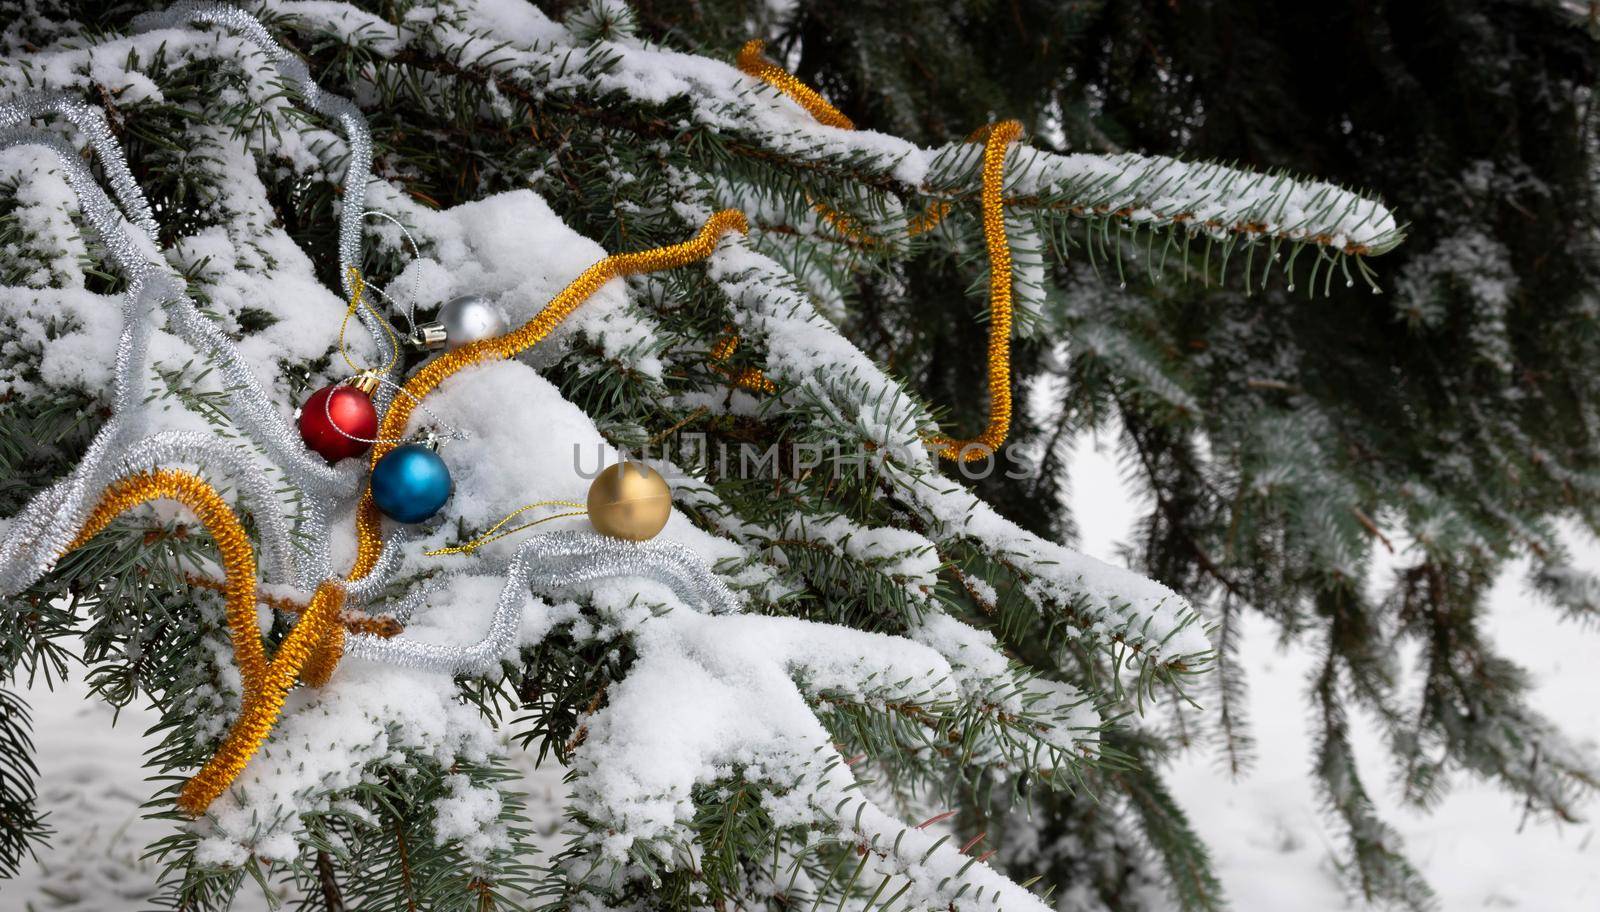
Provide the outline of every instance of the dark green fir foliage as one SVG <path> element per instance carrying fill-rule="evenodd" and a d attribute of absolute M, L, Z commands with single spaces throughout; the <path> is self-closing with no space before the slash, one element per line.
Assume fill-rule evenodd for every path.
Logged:
<path fill-rule="evenodd" d="M 817 715 L 873 795 L 952 816 L 959 841 L 1038 891 L 1069 884 L 1090 909 L 1137 910 L 1169 899 L 1188 911 L 1225 906 L 1204 846 L 1158 773 L 1172 746 L 1214 735 L 1235 771 L 1249 767 L 1242 680 L 1233 663 L 1239 615 L 1260 611 L 1325 650 L 1313 693 L 1327 810 L 1350 834 L 1343 864 L 1365 898 L 1424 906 L 1429 895 L 1373 809 L 1349 751 L 1347 706 L 1377 709 L 1413 800 L 1434 800 L 1456 767 L 1500 778 L 1539 810 L 1568 816 L 1586 769 L 1521 697 L 1522 673 L 1495 654 L 1478 627 L 1487 584 L 1512 555 L 1533 554 L 1539 586 L 1575 617 L 1593 617 L 1600 587 L 1566 562 L 1553 525 L 1565 515 L 1593 524 L 1596 425 L 1588 364 L 1594 360 L 1589 119 L 1592 37 L 1556 3 L 1380 4 L 1343 9 L 1246 2 L 805 3 L 776 14 L 764 5 L 714 0 L 693 4 L 542 3 L 583 42 L 635 35 L 725 61 L 753 36 L 862 125 L 934 146 L 1000 117 L 1020 117 L 1038 149 L 1179 154 L 1370 187 L 1412 224 L 1372 291 L 1363 254 L 1387 253 L 1399 234 L 1346 258 L 1333 236 L 1298 246 L 1241 226 L 1200 237 L 1173 221 L 1137 231 L 1123 217 L 1151 187 L 1054 186 L 1015 210 L 1017 255 L 1036 285 L 1019 289 L 1016 386 L 1060 390 L 1054 409 L 1019 409 L 1012 433 L 1038 455 L 1036 477 L 976 481 L 976 491 L 1022 527 L 1070 538 L 1073 518 L 1057 497 L 1072 440 L 1088 429 L 1113 430 L 1151 506 L 1131 556 L 1152 575 L 1210 608 L 1215 655 L 1156 656 L 1134 627 L 1103 629 L 1087 601 L 1044 607 L 1024 562 L 979 540 L 938 537 L 913 506 L 915 477 L 783 470 L 781 482 L 707 470 L 707 496 L 679 498 L 698 526 L 746 541 L 780 594 L 754 599 L 751 610 L 903 635 L 936 610 L 994 633 L 1018 667 L 1016 682 L 1071 681 L 1101 716 L 1095 750 L 1041 758 L 1030 712 L 1001 711 L 1008 694 L 886 701 L 880 691 L 810 694 Z M 953 427 L 981 426 L 985 271 L 976 206 L 959 206 L 933 238 L 861 248 L 797 229 L 819 198 L 873 226 L 925 195 L 872 154 L 797 154 L 768 135 L 695 121 L 690 98 L 642 103 L 583 81 L 615 64 L 602 53 L 583 58 L 555 92 L 549 70 L 497 70 L 493 34 L 469 53 L 424 31 L 398 50 L 368 34 L 270 12 L 263 17 L 329 90 L 357 98 L 373 125 L 375 173 L 427 207 L 444 209 L 507 190 L 534 189 L 571 229 L 614 251 L 679 241 L 693 226 L 675 207 L 686 195 L 708 208 L 729 185 L 759 204 L 763 254 L 835 298 L 820 309 Z M 503 804 L 506 851 L 473 865 L 431 833 L 430 803 L 462 776 L 476 786 L 504 780 L 506 769 L 410 756 L 377 764 L 308 828 L 297 856 L 223 871 L 195 863 L 196 838 L 182 831 L 155 847 L 168 869 L 162 908 L 217 909 L 251 879 L 292 894 L 302 909 L 727 908 L 891 908 L 907 883 L 866 877 L 862 846 L 777 822 L 758 798 L 773 786 L 740 767 L 694 792 L 693 844 L 636 848 L 652 888 L 597 899 L 574 873 L 592 862 L 579 840 L 552 862 L 533 855 L 516 801 Z M 193 528 L 122 521 L 5 611 L 0 653 L 13 682 L 65 670 L 69 637 L 82 633 L 92 682 L 111 701 L 153 700 L 164 716 L 152 768 L 175 777 L 203 760 L 219 708 L 177 699 L 218 676 L 216 626 L 173 621 L 219 612 L 181 580 L 210 546 Z M 765 340 L 753 337 L 720 367 L 704 357 L 744 303 L 702 268 L 629 283 L 659 333 L 620 355 L 582 338 L 543 373 L 619 447 L 643 447 L 693 434 L 707 447 L 863 440 L 864 380 L 830 375 L 752 413 L 685 406 L 685 392 L 727 393 L 727 371 L 764 367 Z M 208 227 L 227 174 L 217 136 L 245 140 L 281 226 L 336 288 L 336 181 L 278 153 L 281 133 L 326 126 L 264 111 L 236 65 L 203 60 L 141 67 L 162 96 L 130 105 L 102 97 L 170 243 Z M 606 641 L 557 630 L 494 682 L 462 681 L 462 697 L 541 756 L 569 762 L 588 734 L 584 722 L 638 658 L 627 635 Z M 92 393 L 0 403 L 0 513 L 7 514 L 74 463 L 103 416 Z M 153 4 L 0 1 L 16 52 L 74 35 L 91 42 Z M 0 725 L 0 810 L 25 838 L 0 842 L 5 864 L 38 832 L 21 711 Z M 812 531 L 838 518 L 923 532 L 933 552 L 865 558 Z M 0 186 L 0 278 L 12 285 L 46 256 L 8 216 L 17 188 Z M 1367 599 L 1358 583 L 1385 537 L 1417 542 L 1384 598 Z M 1392 656 L 1407 641 L 1423 645 L 1421 710 L 1401 704 Z M 929 179 L 963 204 L 974 198 L 970 155 Z M 193 365 L 169 379 L 173 402 L 209 416 Z M 364 268 L 386 281 L 409 252 L 373 243 Z M 242 338 L 272 325 L 272 313 L 218 314 Z M 426 5 L 383 2 L 359 5 L 391 24 Z M 928 586 L 901 571 L 907 560 L 931 557 L 940 570 Z M 306 385 L 321 364 L 282 364 L 289 385 Z M 969 762 L 977 744 L 1002 745 L 986 769 Z M 762 294 L 778 299 L 800 282 L 762 279 Z M 116 278 L 88 270 L 91 291 L 117 292 Z M 633 368 L 644 354 L 666 362 L 660 377 Z M 203 308 L 207 263 L 188 275 Z M 466 17 L 440 4 L 439 29 Z"/>
<path fill-rule="evenodd" d="M 1531 559 L 1533 588 L 1576 622 L 1595 617 L 1595 568 L 1572 567 L 1556 530 L 1563 519 L 1596 529 L 1600 460 L 1595 364 L 1600 358 L 1594 92 L 1598 33 L 1587 5 L 1513 0 L 1304 4 L 1246 1 L 870 3 L 804 2 L 778 16 L 755 4 L 639 5 L 644 28 L 709 48 L 733 45 L 755 20 L 774 48 L 861 125 L 935 140 L 956 136 L 994 110 L 1024 118 L 1041 142 L 1075 150 L 1174 154 L 1303 172 L 1372 189 L 1407 219 L 1408 242 L 1384 261 L 1381 296 L 1359 281 L 1311 288 L 1305 277 L 1243 291 L 1238 283 L 1149 286 L 1142 273 L 1121 294 L 1088 280 L 1083 256 L 1060 267 L 1045 338 L 1071 339 L 1070 357 L 1046 357 L 1037 346 L 1016 359 L 1025 378 L 1064 373 L 1069 384 L 1056 416 L 1028 432 L 1047 446 L 1089 429 L 1118 429 L 1126 466 L 1152 503 L 1131 556 L 1158 578 L 1216 606 L 1218 669 L 1204 702 L 1217 745 L 1230 769 L 1248 769 L 1250 737 L 1237 708 L 1246 684 L 1230 662 L 1239 613 L 1257 610 L 1326 653 L 1310 695 L 1319 717 L 1316 776 L 1350 840 L 1345 867 L 1359 896 L 1418 908 L 1431 902 L 1388 827 L 1375 817 L 1348 749 L 1345 713 L 1360 704 L 1385 723 L 1403 793 L 1421 805 L 1435 801 L 1456 769 L 1487 775 L 1526 799 L 1532 812 L 1569 820 L 1575 791 L 1594 786 L 1592 770 L 1524 700 L 1525 674 L 1494 651 L 1481 626 L 1487 586 L 1516 556 Z M 974 381 L 959 320 L 939 320 L 953 331 L 920 337 L 903 365 L 938 402 Z M 1071 532 L 1072 519 L 1019 487 L 984 492 L 1021 522 Z M 1359 586 L 1374 550 L 1406 549 L 1384 595 L 1371 600 Z M 1393 657 L 1407 643 L 1422 648 L 1420 706 L 1401 699 Z M 894 321 L 893 298 L 885 297 L 861 331 Z M 944 300 L 919 287 L 919 307 Z"/>
<path fill-rule="evenodd" d="M 37 807 L 35 785 L 37 773 L 30 736 L 31 724 L 28 705 L 12 691 L 0 690 L 0 877 L 14 876 L 22 859 L 30 852 L 33 845 L 44 840 L 50 831 L 45 814 Z"/>

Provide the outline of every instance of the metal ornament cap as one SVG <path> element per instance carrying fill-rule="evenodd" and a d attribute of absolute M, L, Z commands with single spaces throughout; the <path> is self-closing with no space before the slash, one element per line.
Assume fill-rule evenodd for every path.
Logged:
<path fill-rule="evenodd" d="M 380 511 L 397 522 L 412 524 L 426 521 L 437 513 L 450 498 L 453 486 L 448 468 L 442 458 L 430 448 L 421 444 L 407 444 L 398 447 L 378 460 L 371 473 L 370 488 L 373 501 Z"/>
<path fill-rule="evenodd" d="M 437 319 L 445 331 L 447 349 L 454 349 L 466 344 L 504 334 L 508 328 L 508 322 L 502 311 L 489 299 L 480 295 L 467 295 L 452 299 L 441 306 Z"/>
<path fill-rule="evenodd" d="M 412 335 L 408 337 L 406 341 L 415 348 L 424 351 L 430 351 L 442 349 L 447 343 L 447 335 L 443 324 L 437 321 L 431 321 L 417 326 Z"/>
<path fill-rule="evenodd" d="M 598 532 L 616 538 L 634 541 L 645 541 L 654 537 L 663 529 L 671 515 L 672 505 L 670 487 L 660 474 L 645 464 L 636 462 L 624 462 L 607 467 L 596 476 L 589 489 L 586 506 L 591 523 Z"/>

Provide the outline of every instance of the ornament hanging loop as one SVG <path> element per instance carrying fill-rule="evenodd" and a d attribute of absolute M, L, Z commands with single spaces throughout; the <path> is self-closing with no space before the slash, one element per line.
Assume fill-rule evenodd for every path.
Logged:
<path fill-rule="evenodd" d="M 485 545 L 540 524 L 559 519 L 587 515 L 585 504 L 564 500 L 546 500 L 525 505 L 502 518 L 477 538 L 457 546 L 443 547 L 423 552 L 427 556 L 439 556 L 457 554 L 470 555 Z M 532 509 L 549 506 L 559 506 L 573 508 L 568 511 L 547 516 L 507 529 L 502 528 L 516 517 Z"/>

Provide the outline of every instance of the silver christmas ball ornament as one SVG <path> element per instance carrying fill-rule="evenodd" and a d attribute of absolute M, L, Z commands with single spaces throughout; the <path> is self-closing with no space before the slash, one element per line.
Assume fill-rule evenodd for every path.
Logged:
<path fill-rule="evenodd" d="M 446 348 L 453 349 L 469 343 L 503 334 L 508 329 L 506 315 L 492 302 L 482 295 L 466 295 L 449 300 L 439 309 L 438 320 L 445 330 Z"/>
<path fill-rule="evenodd" d="M 497 336 L 507 332 L 508 322 L 503 312 L 486 297 L 479 295 L 466 295 L 451 300 L 442 305 L 435 320 L 418 326 L 408 340 L 413 346 L 424 350 L 455 349 L 472 342 Z"/>

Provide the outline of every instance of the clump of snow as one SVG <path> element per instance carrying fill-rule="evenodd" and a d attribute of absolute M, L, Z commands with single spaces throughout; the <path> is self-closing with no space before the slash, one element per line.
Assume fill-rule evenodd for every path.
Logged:
<path fill-rule="evenodd" d="M 493 788 L 473 785 L 468 775 L 455 774 L 446 779 L 450 794 L 433 803 L 435 840 L 437 845 L 458 844 L 468 859 L 483 862 L 505 843 L 504 825 L 499 822 L 502 806 L 502 796 Z"/>
<path fill-rule="evenodd" d="M 473 530 L 474 537 L 513 511 L 532 503 L 554 500 L 584 503 L 593 473 L 620 460 L 618 451 L 605 441 L 586 414 L 562 397 L 555 387 L 527 365 L 511 360 L 468 369 L 446 381 L 426 404 L 443 425 L 466 430 L 468 439 L 446 443 L 441 452 L 451 467 L 455 490 L 449 505 L 451 520 L 407 546 L 422 566 L 431 561 L 442 567 L 461 566 L 462 556 L 420 557 L 420 551 L 462 542 L 460 530 Z M 742 558 L 746 552 L 735 543 L 702 531 L 676 510 L 658 538 L 688 545 L 710 563 L 726 558 Z M 517 547 L 520 536 L 485 544 L 481 554 L 504 559 Z M 545 522 L 536 531 L 589 528 L 587 519 L 579 515 Z M 552 506 L 519 518 L 523 521 L 574 511 L 572 507 Z M 413 426 L 427 426 L 432 416 L 418 410 Z"/>
<path fill-rule="evenodd" d="M 421 289 L 417 306 L 432 309 L 450 298 L 467 294 L 484 295 L 497 302 L 514 326 L 528 321 L 581 272 L 609 252 L 565 226 L 538 194 L 524 190 L 494 195 L 441 212 L 424 208 L 388 184 L 374 184 L 368 199 L 375 208 L 396 215 L 426 241 L 427 254 L 390 283 L 391 291 L 408 294 L 413 286 Z M 605 285 L 526 357 L 534 364 L 551 364 L 580 334 L 611 358 L 626 359 L 631 370 L 658 379 L 663 368 L 656 355 L 632 356 L 660 334 L 655 323 L 630 299 L 623 281 L 615 280 Z"/>
<path fill-rule="evenodd" d="M 477 711 L 459 700 L 452 677 L 348 659 L 340 664 L 328 686 L 292 692 L 270 739 L 227 794 L 216 800 L 198 826 L 201 835 L 200 862 L 209 865 L 238 865 L 250 854 L 287 859 L 296 853 L 294 837 L 303 830 L 300 815 L 328 807 L 333 793 L 357 785 L 373 763 L 405 767 L 411 755 L 427 756 L 447 768 L 459 759 L 485 763 L 497 746 L 495 735 Z"/>
<path fill-rule="evenodd" d="M 1036 897 L 927 832 L 899 823 L 854 789 L 855 779 L 806 699 L 807 693 L 860 701 L 924 700 L 940 693 L 953 700 L 951 665 L 933 650 L 900 639 L 784 618 L 708 617 L 674 611 L 639 629 L 634 638 L 638 659 L 626 679 L 611 689 L 608 704 L 588 720 L 586 743 L 576 759 L 573 807 L 600 825 L 582 838 L 598 858 L 611 863 L 596 882 L 627 870 L 638 842 L 692 844 L 688 828 L 694 813 L 693 788 L 737 775 L 750 782 L 768 784 L 762 801 L 779 825 L 841 829 L 867 846 L 866 863 L 878 874 L 907 878 L 918 904 L 934 907 L 950 903 L 961 886 L 976 887 L 1007 909 L 1045 909 Z"/>
<path fill-rule="evenodd" d="M 865 528 L 842 515 L 810 516 L 795 514 L 784 524 L 784 535 L 788 537 L 816 543 L 833 552 L 870 566 L 886 576 L 899 580 L 914 598 L 926 600 L 936 585 L 941 563 L 933 543 L 915 532 L 891 527 Z"/>

